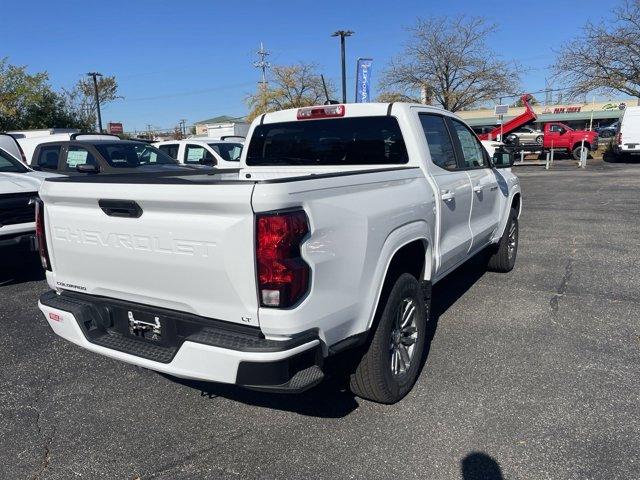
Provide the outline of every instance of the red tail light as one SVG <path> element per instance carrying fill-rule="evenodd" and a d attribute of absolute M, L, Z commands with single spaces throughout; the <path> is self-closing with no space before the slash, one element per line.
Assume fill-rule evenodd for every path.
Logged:
<path fill-rule="evenodd" d="M 300 108 L 297 112 L 297 120 L 322 118 L 326 118 L 343 117 L 345 114 L 345 105 L 326 105 L 328 106 L 323 106 Z"/>
<path fill-rule="evenodd" d="M 39 199 L 35 199 L 36 240 L 37 239 L 39 253 L 42 265 L 45 270 L 51 271 L 51 266 L 47 247 L 45 231 L 44 208 L 44 203 Z"/>
<path fill-rule="evenodd" d="M 621 145 L 622 143 L 621 132 L 618 132 L 616 135 L 616 139 L 617 145 Z"/>
<path fill-rule="evenodd" d="M 257 253 L 258 285 L 261 306 L 284 308 L 294 305 L 307 293 L 309 286 L 310 268 L 301 257 L 301 243 L 309 231 L 307 216 L 303 210 L 264 214 L 258 214 L 256 218 Z"/>

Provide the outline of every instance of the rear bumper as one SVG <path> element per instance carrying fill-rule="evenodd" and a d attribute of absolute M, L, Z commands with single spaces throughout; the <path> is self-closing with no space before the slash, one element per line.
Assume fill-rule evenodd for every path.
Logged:
<path fill-rule="evenodd" d="M 621 145 L 617 145 L 615 150 L 619 153 L 638 154 L 640 154 L 640 144 L 623 144 Z"/>
<path fill-rule="evenodd" d="M 39 307 L 51 327 L 57 335 L 88 350 L 122 361 L 185 379 L 236 384 L 258 389 L 291 392 L 303 391 L 319 383 L 323 379 L 321 346 L 319 339 L 311 332 L 287 340 L 279 341 L 265 339 L 257 328 L 231 325 L 222 322 L 195 316 L 83 294 L 67 293 L 59 294 L 51 290 L 40 297 Z M 185 334 L 176 336 L 170 344 L 160 345 L 126 335 L 112 320 L 114 307 L 148 310 L 171 324 L 173 330 Z"/>

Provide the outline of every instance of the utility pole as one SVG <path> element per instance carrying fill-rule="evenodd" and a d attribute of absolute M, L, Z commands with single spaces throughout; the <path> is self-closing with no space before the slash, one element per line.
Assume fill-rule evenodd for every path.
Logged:
<path fill-rule="evenodd" d="M 355 32 L 348 30 L 339 30 L 330 35 L 333 37 L 340 37 L 341 53 L 342 84 L 342 99 L 343 103 L 347 103 L 346 92 L 346 75 L 345 52 L 345 37 L 348 37 L 354 34 Z"/>
<path fill-rule="evenodd" d="M 100 107 L 100 103 L 98 91 L 97 77 L 102 77 L 103 75 L 97 72 L 90 72 L 85 75 L 92 77 L 93 81 L 95 98 L 98 123 L 98 132 L 102 134 L 102 123 Z"/>
<path fill-rule="evenodd" d="M 181 119 L 179 123 L 180 123 L 181 127 L 181 132 L 184 138 L 185 136 L 186 138 L 186 119 Z"/>
<path fill-rule="evenodd" d="M 149 140 L 153 140 L 153 138 L 151 134 L 151 130 L 152 126 L 151 124 L 147 124 L 148 138 Z"/>
<path fill-rule="evenodd" d="M 259 82 L 260 88 L 264 91 L 267 87 L 266 70 L 271 66 L 269 62 L 266 61 L 266 57 L 271 53 L 264 49 L 262 41 L 260 44 L 260 49 L 256 52 L 260 59 L 254 63 L 254 67 L 261 70 L 261 81 Z"/>

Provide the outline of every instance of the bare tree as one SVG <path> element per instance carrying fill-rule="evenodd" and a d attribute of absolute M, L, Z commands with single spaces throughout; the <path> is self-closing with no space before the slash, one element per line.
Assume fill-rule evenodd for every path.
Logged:
<path fill-rule="evenodd" d="M 259 87 L 257 92 L 248 98 L 248 103 L 251 109 L 248 119 L 251 120 L 262 113 L 284 109 L 323 104 L 326 99 L 320 75 L 315 64 L 306 64 L 302 62 L 291 66 L 272 66 L 271 71 L 271 77 L 266 88 Z M 334 88 L 332 83 L 328 81 L 327 86 L 330 96 L 334 93 Z"/>
<path fill-rule="evenodd" d="M 97 121 L 95 95 L 93 81 L 89 79 L 80 79 L 71 91 L 64 91 L 69 103 L 79 112 L 83 119 L 84 123 L 91 125 L 96 125 Z M 115 100 L 124 98 L 118 95 L 118 85 L 115 76 L 105 76 L 98 78 L 97 82 L 98 86 L 98 96 L 102 107 Z"/>
<path fill-rule="evenodd" d="M 495 30 L 495 26 L 487 24 L 485 18 L 457 17 L 458 18 L 443 17 L 426 20 L 418 19 L 417 24 L 409 30 L 411 37 L 402 54 L 391 61 L 383 74 L 381 85 L 386 94 L 404 95 L 408 98 L 424 98 L 428 101 L 432 101 L 451 111 L 464 109 L 485 101 L 512 94 L 516 91 L 519 80 L 518 67 L 515 63 L 502 61 L 497 54 L 488 48 L 488 38 Z"/>
<path fill-rule="evenodd" d="M 640 0 L 627 0 L 613 10 L 614 21 L 597 25 L 588 22 L 583 28 L 582 35 L 564 47 L 558 54 L 554 67 L 555 75 L 569 86 L 569 96 L 576 96 L 598 90 L 604 92 L 619 92 L 640 98 Z"/>

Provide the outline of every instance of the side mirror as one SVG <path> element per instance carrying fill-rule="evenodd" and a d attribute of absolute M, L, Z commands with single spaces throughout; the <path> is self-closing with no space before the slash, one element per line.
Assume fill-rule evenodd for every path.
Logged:
<path fill-rule="evenodd" d="M 76 166 L 76 170 L 80 173 L 92 174 L 96 174 L 100 172 L 100 169 L 98 165 L 92 164 L 80 164 Z"/>
<path fill-rule="evenodd" d="M 502 148 L 499 148 L 495 150 L 492 160 L 492 162 L 495 168 L 509 168 L 513 166 L 515 158 L 513 152 L 507 150 Z"/>
<path fill-rule="evenodd" d="M 206 157 L 204 158 L 199 160 L 199 163 L 203 165 L 214 166 L 216 165 L 215 159 Z"/>
<path fill-rule="evenodd" d="M 27 165 L 33 170 L 38 171 L 42 171 L 42 167 L 38 165 Z"/>

